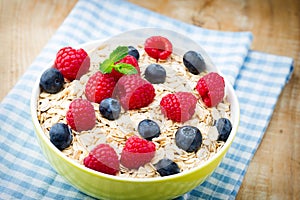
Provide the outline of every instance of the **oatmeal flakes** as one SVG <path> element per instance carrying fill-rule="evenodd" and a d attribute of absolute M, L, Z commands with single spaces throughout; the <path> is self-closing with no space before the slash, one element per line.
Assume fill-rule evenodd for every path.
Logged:
<path fill-rule="evenodd" d="M 41 112 L 43 112 L 47 111 L 50 107 L 50 103 L 49 99 L 42 99 L 38 101 L 38 106 Z"/>
<path fill-rule="evenodd" d="M 165 148 L 165 158 L 167 158 L 171 160 L 174 160 L 175 156 L 173 151 L 170 149 Z"/>
<path fill-rule="evenodd" d="M 211 126 L 208 131 L 208 135 L 207 133 L 209 139 L 212 141 L 216 141 L 218 138 L 219 134 L 217 128 L 215 126 Z"/>
<path fill-rule="evenodd" d="M 152 163 L 154 164 L 157 163 L 157 162 L 165 157 L 165 152 L 163 148 L 159 148 L 156 152 L 154 157 L 151 162 Z"/>
<path fill-rule="evenodd" d="M 159 60 L 157 63 L 161 65 L 165 68 L 167 73 L 166 82 L 163 84 L 154 84 L 156 96 L 153 102 L 147 107 L 142 108 L 138 110 L 132 110 L 126 111 L 122 109 L 120 116 L 117 120 L 111 121 L 102 117 L 99 111 L 99 104 L 92 102 L 96 115 L 96 125 L 92 130 L 88 131 L 77 132 L 73 130 L 73 141 L 70 147 L 61 152 L 82 165 L 83 160 L 94 147 L 102 143 L 108 143 L 114 148 L 119 157 L 127 139 L 134 135 L 140 136 L 137 130 L 138 123 L 145 119 L 151 119 L 157 122 L 161 131 L 161 136 L 152 139 L 156 146 L 156 152 L 154 157 L 151 162 L 137 169 L 130 170 L 120 165 L 120 171 L 116 176 L 125 177 L 147 178 L 160 176 L 153 165 L 163 158 L 168 158 L 176 162 L 182 172 L 202 164 L 218 152 L 223 147 L 224 143 L 217 141 L 218 133 L 214 125 L 214 121 L 222 117 L 230 118 L 230 105 L 226 99 L 213 108 L 207 108 L 202 101 L 198 93 L 195 89 L 197 82 L 201 76 L 203 76 L 208 72 L 203 72 L 199 75 L 190 74 L 183 65 L 182 56 L 173 53 L 169 59 L 165 60 Z M 72 100 L 79 98 L 86 99 L 84 92 L 86 83 L 91 75 L 98 71 L 99 65 L 113 48 L 105 44 L 90 53 L 91 61 L 90 71 L 78 80 L 64 83 L 64 89 L 56 94 L 49 94 L 42 91 L 39 96 L 37 109 L 38 119 L 45 134 L 49 137 L 49 131 L 53 124 L 60 122 L 66 122 L 65 115 Z M 162 114 L 160 108 L 160 101 L 162 97 L 170 93 L 178 92 L 179 91 L 188 91 L 194 94 L 198 100 L 196 106 L 195 113 L 192 119 L 184 123 L 179 123 L 166 119 Z M 188 153 L 177 147 L 174 140 L 177 129 L 184 125 L 189 125 L 197 127 L 202 133 L 203 144 L 197 152 Z M 139 64 L 141 72 L 141 76 L 144 77 L 143 72 L 149 64 L 156 63 L 155 59 L 149 57 L 144 50 L 142 45 L 138 45 L 140 56 Z M 173 80 L 176 76 L 176 81 Z"/>

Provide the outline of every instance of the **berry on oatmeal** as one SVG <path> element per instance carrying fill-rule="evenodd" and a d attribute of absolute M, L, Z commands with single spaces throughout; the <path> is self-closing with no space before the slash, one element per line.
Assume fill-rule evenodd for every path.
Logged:
<path fill-rule="evenodd" d="M 62 91 L 56 95 L 48 94 L 42 87 L 37 104 L 38 119 L 46 135 L 49 131 L 55 119 L 68 122 L 65 126 L 69 127 L 71 138 L 74 134 L 66 146 L 70 145 L 66 150 L 62 150 L 62 154 L 89 168 L 105 173 L 123 177 L 140 178 L 146 178 L 164 176 L 185 172 L 204 163 L 210 158 L 213 153 L 220 151 L 228 137 L 230 127 L 226 121 L 220 118 L 231 118 L 231 106 L 224 96 L 219 105 L 212 109 L 204 105 L 205 100 L 201 99 L 201 92 L 208 90 L 209 101 L 213 102 L 219 99 L 218 95 L 211 95 L 210 91 L 217 90 L 220 84 L 220 80 L 211 75 L 201 83 L 200 79 L 209 73 L 204 67 L 203 71 L 196 67 L 201 73 L 194 75 L 188 72 L 189 68 L 187 62 L 193 66 L 199 61 L 197 57 L 191 58 L 190 52 L 184 55 L 172 53 L 162 61 L 164 50 L 160 51 L 158 46 L 152 50 L 157 53 L 156 61 L 143 50 L 142 44 L 136 44 L 140 52 L 132 46 L 119 46 L 112 50 L 115 45 L 103 44 L 90 53 L 91 69 L 79 80 L 69 81 L 62 76 L 64 80 Z M 84 99 L 90 106 L 74 106 L 74 101 L 79 98 Z M 69 104 L 71 108 L 66 113 L 65 106 Z M 101 147 L 96 145 L 104 143 L 108 146 Z M 75 117 L 80 120 L 75 124 Z M 134 57 L 139 55 L 139 61 Z M 211 86 L 212 82 L 218 86 Z M 86 128 L 91 121 L 90 128 Z M 114 163 L 112 166 L 106 163 Z"/>
<path fill-rule="evenodd" d="M 89 78 L 85 86 L 85 95 L 88 100 L 96 103 L 100 103 L 103 99 L 112 97 L 113 92 L 116 84 L 116 82 L 113 76 L 110 75 L 112 74 L 103 74 L 99 71 L 97 72 Z"/>
<path fill-rule="evenodd" d="M 189 51 L 185 53 L 183 57 L 183 62 L 185 66 L 188 70 L 190 72 L 195 75 L 197 75 L 206 70 L 206 65 L 204 60 L 200 54 L 194 51 Z"/>
<path fill-rule="evenodd" d="M 201 97 L 205 105 L 209 107 L 213 107 L 220 103 L 223 100 L 225 91 L 224 89 L 225 87 L 225 83 L 223 77 L 219 75 L 220 74 L 213 72 L 211 72 L 200 78 L 198 82 L 197 81 L 196 89 Z"/>
<path fill-rule="evenodd" d="M 111 73 L 113 70 L 121 74 L 117 74 L 118 76 L 116 76 L 116 81 L 121 77 L 117 77 L 119 76 L 123 76 L 123 74 L 135 74 L 139 73 L 139 68 L 137 60 L 132 56 L 128 55 L 128 47 L 126 46 L 118 46 L 117 48 L 112 51 L 107 59 L 105 59 L 101 64 L 100 62 L 99 70 L 104 74 Z"/>
<path fill-rule="evenodd" d="M 130 136 L 132 137 L 128 138 L 122 151 L 121 156 L 120 163 L 125 167 L 131 169 L 136 169 L 150 162 L 154 156 L 156 151 L 156 148 L 154 143 L 145 139 L 140 138 L 136 136 Z"/>
<path fill-rule="evenodd" d="M 41 88 L 48 93 L 54 94 L 58 92 L 63 88 L 64 82 L 64 78 L 60 71 L 52 67 L 43 72 L 43 73 L 41 76 L 39 85 L 40 85 Z"/>
<path fill-rule="evenodd" d="M 148 38 L 147 38 L 144 45 L 144 48 L 147 54 L 151 57 L 157 60 L 162 59 L 160 60 L 165 60 L 172 54 L 173 48 L 172 44 L 167 38 L 160 36 L 153 36 Z"/>
<path fill-rule="evenodd" d="M 150 64 L 146 69 L 144 73 L 145 77 L 145 79 L 149 81 L 150 83 L 155 84 L 164 83 L 166 78 L 166 71 L 161 65 L 157 64 Z"/>
<path fill-rule="evenodd" d="M 65 47 L 61 49 L 57 53 L 56 57 L 54 67 L 60 71 L 63 74 L 64 78 L 65 78 L 71 81 L 76 79 L 80 79 L 81 76 L 87 73 L 90 67 L 90 58 L 84 49 L 74 49 L 71 47 Z"/>
<path fill-rule="evenodd" d="M 140 69 L 138 63 L 138 62 L 135 57 L 131 55 L 128 55 L 124 57 L 124 58 L 114 64 L 118 64 L 120 63 L 132 65 L 136 70 L 138 75 L 139 73 L 140 75 Z M 122 69 L 118 71 L 114 68 L 113 68 L 111 72 L 111 74 L 115 79 L 117 81 L 125 74 L 120 72 L 122 72 Z"/>
<path fill-rule="evenodd" d="M 69 147 L 71 143 L 73 138 L 71 128 L 70 130 L 69 126 L 63 123 L 56 123 L 51 127 L 49 132 L 50 140 L 59 150 L 63 150 L 68 147 Z"/>
<path fill-rule="evenodd" d="M 202 143 L 202 135 L 200 131 L 197 127 L 191 126 L 183 126 L 178 129 L 175 134 L 175 141 L 177 146 L 182 149 L 188 152 L 194 152 L 198 150 Z"/>
<path fill-rule="evenodd" d="M 163 158 L 165 159 L 158 160 L 160 161 L 155 164 L 154 165 L 157 171 L 160 175 L 161 176 L 167 176 L 179 173 L 180 171 L 180 169 L 178 165 L 173 161 L 167 158 Z"/>
<path fill-rule="evenodd" d="M 110 145 L 106 144 L 99 144 L 90 152 L 88 156 L 84 158 L 83 162 L 85 166 L 89 168 L 106 174 L 115 175 L 119 172 L 120 168 L 120 164 L 119 162 L 117 153 L 115 151 Z"/>
<path fill-rule="evenodd" d="M 96 122 L 96 118 L 94 108 L 90 101 L 83 99 L 76 99 L 72 101 L 66 114 L 66 119 L 69 126 L 74 130 L 80 132 L 80 131 L 89 130 L 93 128 L 95 126 Z"/>
<path fill-rule="evenodd" d="M 138 132 L 143 138 L 147 140 L 151 140 L 156 137 L 157 137 L 161 134 L 159 125 L 154 121 L 149 119 L 145 119 L 140 122 L 139 121 L 138 128 Z"/>
<path fill-rule="evenodd" d="M 100 104 L 99 105 L 99 110 L 102 116 L 107 119 L 112 120 L 114 120 L 118 118 L 121 111 L 121 107 L 119 102 L 118 101 L 118 100 L 111 98 L 107 98 L 103 100 L 102 100 Z"/>
<path fill-rule="evenodd" d="M 137 61 L 138 59 L 139 61 L 140 54 L 139 56 L 139 52 L 135 47 L 131 46 L 128 46 L 128 55 L 131 55 L 135 57 Z"/>
<path fill-rule="evenodd" d="M 161 99 L 160 103 L 160 107 L 163 115 L 169 119 L 170 119 L 176 122 L 184 122 L 190 119 L 193 115 L 194 114 L 197 101 L 196 97 L 191 93 L 189 92 L 177 92 L 172 94 L 168 94 Z"/>
<path fill-rule="evenodd" d="M 226 142 L 230 134 L 232 129 L 232 125 L 229 119 L 225 118 L 219 118 L 216 122 L 215 126 L 216 126 L 217 129 L 219 134 L 218 141 L 222 141 Z"/>
<path fill-rule="evenodd" d="M 122 107 L 126 110 L 138 109 L 144 107 L 148 106 L 154 100 L 155 94 L 155 90 L 152 84 L 147 81 L 143 79 L 138 75 L 127 75 L 120 78 L 115 87 L 114 95 L 118 98 Z"/>

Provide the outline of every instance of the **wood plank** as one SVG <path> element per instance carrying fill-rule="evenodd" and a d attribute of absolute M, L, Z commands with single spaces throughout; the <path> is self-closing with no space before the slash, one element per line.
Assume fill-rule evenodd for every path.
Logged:
<path fill-rule="evenodd" d="M 0 102 L 3 98 L 15 84 L 20 77 L 46 44 L 69 13 L 77 1 L 75 0 L 65 1 L 53 0 L 49 1 L 45 0 L 41 1 L 37 0 L 0 0 L 0 43 L 2 48 L 0 48 L 0 82 L 1 86 L 0 95 Z"/>

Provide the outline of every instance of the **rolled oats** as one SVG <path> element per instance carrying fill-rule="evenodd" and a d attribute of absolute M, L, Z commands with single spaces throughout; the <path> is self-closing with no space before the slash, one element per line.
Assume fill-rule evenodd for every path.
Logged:
<path fill-rule="evenodd" d="M 145 118 L 151 119 L 155 121 L 159 124 L 161 131 L 161 136 L 152 139 L 156 146 L 156 153 L 151 162 L 138 169 L 128 169 L 122 166 L 117 176 L 126 177 L 146 178 L 159 176 L 153 164 L 164 158 L 168 158 L 175 161 L 179 166 L 181 171 L 185 171 L 200 165 L 216 154 L 222 147 L 224 143 L 217 141 L 217 133 L 213 123 L 221 117 L 225 117 L 230 118 L 230 105 L 225 99 L 215 108 L 207 108 L 199 99 L 197 102 L 195 113 L 192 119 L 184 123 L 177 123 L 167 119 L 161 114 L 160 107 L 160 100 L 164 95 L 178 91 L 190 91 L 200 99 L 198 93 L 194 89 L 199 78 L 205 74 L 195 75 L 188 73 L 183 65 L 181 56 L 173 54 L 169 60 L 157 62 L 166 69 L 167 73 L 166 82 L 163 84 L 154 84 L 156 95 L 154 102 L 147 107 L 138 110 L 122 111 L 120 117 L 113 122 L 102 117 L 98 110 L 99 104 L 93 103 L 94 109 L 96 113 L 97 124 L 92 130 L 79 132 L 72 130 L 73 134 L 73 141 L 70 147 L 61 152 L 82 165 L 83 160 L 94 147 L 101 143 L 109 143 L 116 151 L 120 155 L 127 139 L 133 135 L 138 135 L 137 130 L 138 123 Z M 97 71 L 99 67 L 99 63 L 103 61 L 111 50 L 109 46 L 104 45 L 90 53 L 91 61 L 91 69 L 87 74 L 82 76 L 80 80 L 75 80 L 71 82 L 66 82 L 63 90 L 56 94 L 49 94 L 42 91 L 39 96 L 37 111 L 38 119 L 45 134 L 49 137 L 49 131 L 52 125 L 58 122 L 65 122 L 65 116 L 68 108 L 72 100 L 78 98 L 86 99 L 84 94 L 85 84 L 90 76 Z M 202 132 L 203 142 L 201 147 L 197 152 L 189 153 L 177 147 L 174 140 L 177 129 L 183 125 L 191 125 L 197 127 Z M 157 61 L 145 55 L 142 45 L 138 45 L 140 55 L 139 65 L 142 73 L 148 65 Z"/>

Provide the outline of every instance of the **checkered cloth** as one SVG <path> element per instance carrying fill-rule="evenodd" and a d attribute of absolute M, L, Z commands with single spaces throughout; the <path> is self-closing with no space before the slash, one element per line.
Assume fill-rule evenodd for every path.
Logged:
<path fill-rule="evenodd" d="M 72 186 L 53 170 L 42 154 L 37 142 L 33 128 L 29 108 L 32 86 L 40 73 L 55 56 L 56 52 L 63 46 L 73 46 L 90 41 L 109 37 L 127 30 L 143 27 L 159 27 L 169 29 L 184 34 L 199 43 L 207 52 L 215 64 L 234 86 L 240 102 L 241 113 L 239 130 L 231 147 L 220 165 L 215 171 L 205 182 L 180 198 L 183 199 L 235 199 L 248 166 L 254 154 L 262 139 L 269 122 L 277 100 L 283 88 L 289 79 L 293 69 L 291 58 L 266 54 L 249 50 L 252 39 L 251 32 L 223 32 L 208 30 L 171 19 L 121 0 L 80 0 L 43 50 L 12 90 L 4 99 L 0 105 L 0 199 L 93 199 L 79 191 Z"/>

